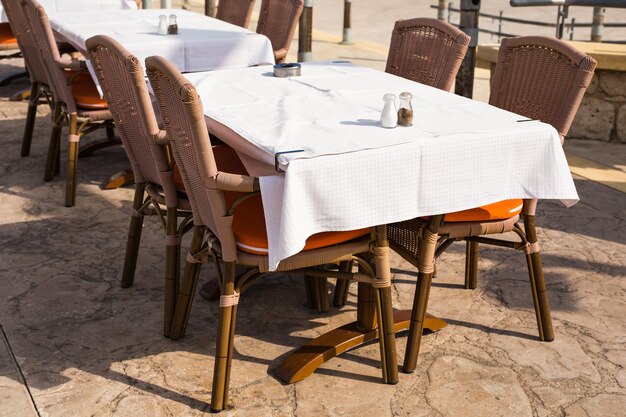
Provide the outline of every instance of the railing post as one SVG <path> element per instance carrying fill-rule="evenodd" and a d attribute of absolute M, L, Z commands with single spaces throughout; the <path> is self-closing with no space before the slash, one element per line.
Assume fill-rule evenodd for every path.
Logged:
<path fill-rule="evenodd" d="M 568 5 L 562 5 L 564 6 L 559 5 L 557 10 L 556 38 L 561 39 L 562 39 L 565 22 L 566 18 L 567 20 L 569 7 Z"/>
<path fill-rule="evenodd" d="M 312 61 L 312 30 L 313 8 L 314 0 L 304 0 L 304 8 L 300 18 L 299 27 L 299 39 L 298 62 L 305 62 Z"/>
<path fill-rule="evenodd" d="M 148 9 L 152 8 L 152 0 L 142 0 L 142 9 Z"/>
<path fill-rule="evenodd" d="M 171 0 L 160 0 L 160 7 L 163 9 L 170 9 L 172 8 L 172 4 Z"/>
<path fill-rule="evenodd" d="M 438 14 L 437 16 L 438 20 L 449 21 L 449 16 L 448 1 L 446 0 L 439 0 L 438 3 Z"/>
<path fill-rule="evenodd" d="M 602 7 L 593 7 L 593 17 L 591 35 L 591 42 L 602 42 L 603 31 L 604 23 L 604 17 L 605 9 Z"/>
<path fill-rule="evenodd" d="M 480 8 L 480 0 L 460 0 L 460 20 L 459 27 L 462 31 L 472 37 L 466 54 L 456 78 L 455 93 L 459 95 L 471 98 L 473 93 L 473 89 L 474 71 L 476 59 L 476 49 L 478 42 L 478 24 Z"/>
<path fill-rule="evenodd" d="M 343 31 L 343 38 L 341 44 L 347 45 L 352 44 L 351 37 L 351 6 L 352 0 L 344 0 L 344 8 Z"/>
<path fill-rule="evenodd" d="M 214 17 L 216 16 L 217 8 L 216 0 L 205 0 L 205 15 L 207 16 Z"/>

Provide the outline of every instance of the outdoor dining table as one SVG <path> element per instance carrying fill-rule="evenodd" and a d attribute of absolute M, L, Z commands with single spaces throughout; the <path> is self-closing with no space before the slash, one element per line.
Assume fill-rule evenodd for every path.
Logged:
<path fill-rule="evenodd" d="M 186 75 L 201 95 L 209 129 L 229 132 L 221 137 L 238 151 L 251 175 L 259 176 L 268 229 L 270 268 L 302 249 L 308 236 L 325 231 L 350 230 L 425 216 L 463 210 L 511 198 L 562 199 L 570 206 L 578 198 L 557 131 L 551 126 L 507 111 L 382 72 L 344 62 L 302 64 L 302 77 L 275 78 L 269 66 Z M 414 121 L 411 127 L 381 128 L 379 121 L 385 92 L 398 93 L 409 91 L 413 97 Z"/>
<path fill-rule="evenodd" d="M 273 270 L 280 261 L 302 250 L 308 237 L 318 232 L 351 230 L 388 224 L 418 217 L 454 212 L 513 198 L 561 199 L 568 206 L 579 200 L 557 131 L 550 125 L 386 73 L 339 61 L 302 64 L 301 77 L 274 78 L 271 66 L 187 74 L 202 99 L 208 129 L 237 151 L 250 174 L 259 177 L 267 230 L 269 266 Z M 297 350 L 278 368 L 278 375 L 287 382 L 294 382 L 307 376 L 326 360 L 350 348 L 376 337 L 374 310 L 367 307 L 367 285 L 359 285 L 357 321 L 323 335 Z M 387 129 L 380 127 L 383 94 L 406 92 L 413 95 L 414 120 L 412 126 Z M 397 313 L 395 331 L 408 328 L 408 314 Z M 439 328 L 446 324 L 431 317 L 424 327 Z"/>
<path fill-rule="evenodd" d="M 133 0 L 39 0 L 39 2 L 46 10 L 49 16 L 59 13 L 88 11 L 91 12 L 106 10 L 112 10 L 137 9 L 137 3 Z M 9 21 L 4 11 L 2 4 L 0 4 L 0 23 Z"/>
<path fill-rule="evenodd" d="M 129 10 L 101 10 L 96 13 L 83 11 L 63 13 L 50 16 L 50 24 L 58 39 L 69 43 L 86 56 L 86 40 L 95 35 L 106 35 L 116 40 L 143 62 L 147 56 L 160 55 L 166 58 L 182 72 L 206 71 L 215 69 L 238 68 L 270 63 L 274 62 L 272 45 L 267 37 L 248 30 L 201 14 L 179 9 L 155 9 Z M 177 15 L 178 35 L 158 35 L 158 28 L 160 15 Z M 93 79 L 97 81 L 88 62 Z"/>

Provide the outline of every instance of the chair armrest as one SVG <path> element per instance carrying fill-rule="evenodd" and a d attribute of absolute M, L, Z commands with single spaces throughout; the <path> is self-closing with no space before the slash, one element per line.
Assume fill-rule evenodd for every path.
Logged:
<path fill-rule="evenodd" d="M 273 51 L 276 64 L 277 63 L 282 63 L 285 59 L 287 55 L 287 49 L 283 48 L 275 51 Z"/>
<path fill-rule="evenodd" d="M 169 142 L 166 131 L 164 130 L 159 130 L 159 132 L 155 134 L 152 135 L 152 138 L 157 145 L 167 145 Z"/>
<path fill-rule="evenodd" d="M 87 66 L 86 61 L 80 60 L 76 60 L 64 57 L 57 61 L 60 68 L 73 70 L 80 71 L 87 71 Z"/>
<path fill-rule="evenodd" d="M 243 175 L 226 173 L 224 172 L 218 172 L 215 178 L 215 182 L 216 188 L 225 191 L 248 192 L 254 192 L 260 190 L 258 178 Z"/>

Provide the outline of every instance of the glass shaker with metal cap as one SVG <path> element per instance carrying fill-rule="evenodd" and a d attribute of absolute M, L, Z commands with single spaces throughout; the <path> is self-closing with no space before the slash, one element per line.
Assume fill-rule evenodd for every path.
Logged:
<path fill-rule="evenodd" d="M 381 115 L 381 126 L 384 128 L 394 128 L 397 126 L 398 118 L 398 113 L 396 108 L 395 103 L 396 96 L 392 93 L 388 93 L 383 96 L 383 100 L 385 101 L 383 109 Z"/>
<path fill-rule="evenodd" d="M 178 33 L 178 31 L 177 18 L 175 14 L 170 14 L 169 19 L 168 34 L 173 35 L 179 34 Z"/>
<path fill-rule="evenodd" d="M 399 95 L 400 102 L 398 113 L 398 124 L 402 126 L 411 126 L 413 121 L 413 111 L 411 102 L 412 94 L 408 92 L 404 92 Z"/>
<path fill-rule="evenodd" d="M 160 35 L 167 35 L 168 28 L 166 15 L 161 15 L 159 16 L 158 33 Z"/>

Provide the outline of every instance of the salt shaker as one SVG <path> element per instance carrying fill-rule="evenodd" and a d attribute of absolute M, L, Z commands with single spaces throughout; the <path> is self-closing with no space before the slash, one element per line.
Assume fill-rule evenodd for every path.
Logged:
<path fill-rule="evenodd" d="M 405 126 L 412 126 L 413 116 L 413 111 L 411 102 L 412 94 L 408 92 L 404 92 L 399 95 L 400 103 L 398 113 L 398 125 Z"/>
<path fill-rule="evenodd" d="M 384 128 L 394 128 L 397 126 L 398 118 L 398 113 L 396 108 L 395 103 L 396 96 L 392 93 L 388 93 L 383 96 L 383 99 L 385 102 L 381 115 L 381 126 Z"/>
<path fill-rule="evenodd" d="M 178 31 L 177 18 L 175 14 L 170 14 L 169 19 L 168 34 L 173 35 L 179 34 L 178 33 Z"/>
<path fill-rule="evenodd" d="M 167 18 L 164 14 L 159 16 L 158 33 L 160 35 L 167 35 L 168 31 Z"/>

